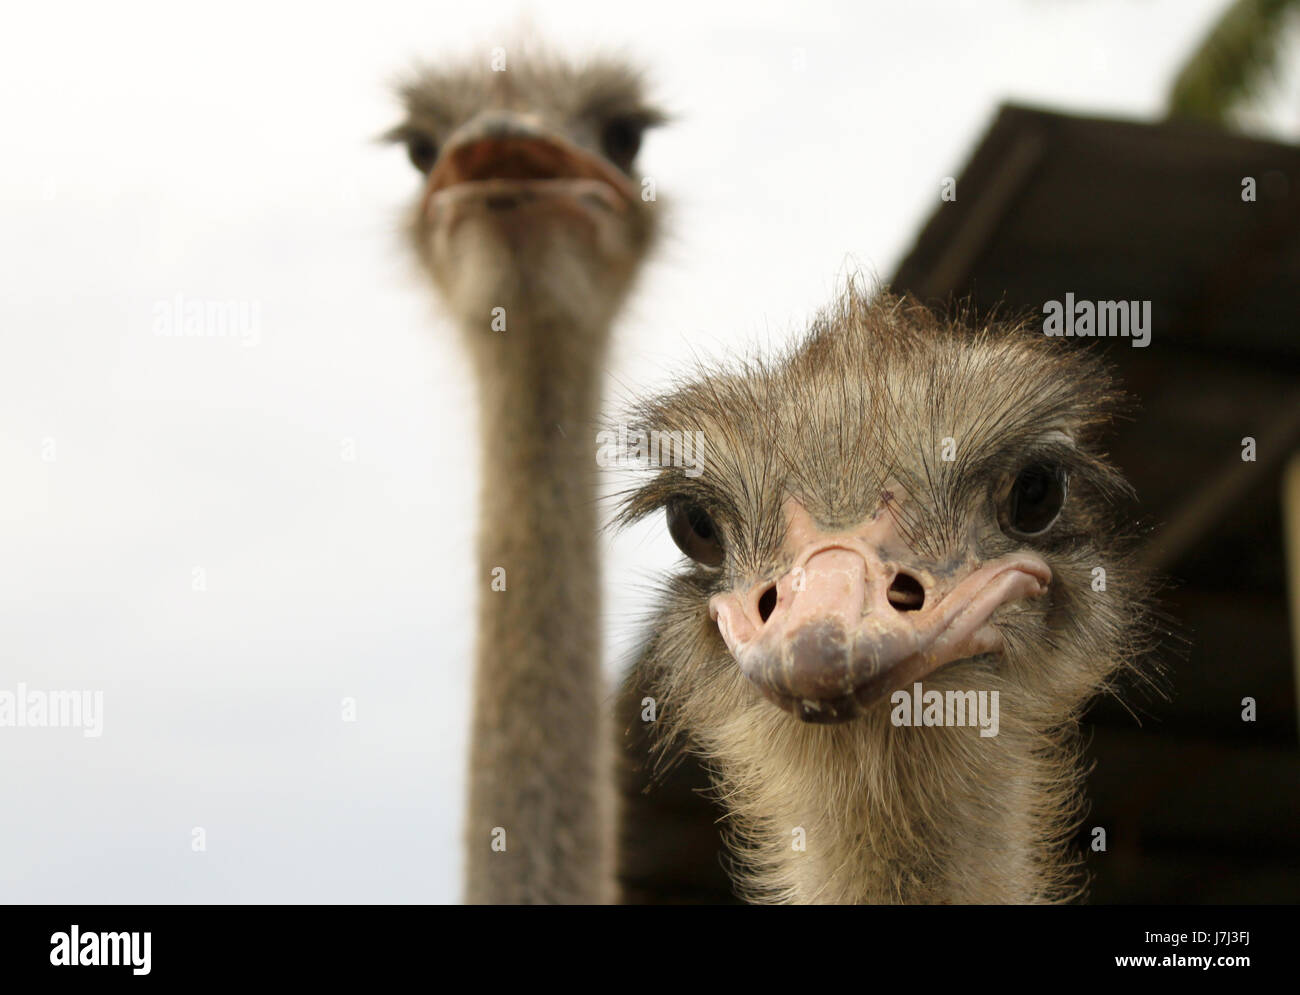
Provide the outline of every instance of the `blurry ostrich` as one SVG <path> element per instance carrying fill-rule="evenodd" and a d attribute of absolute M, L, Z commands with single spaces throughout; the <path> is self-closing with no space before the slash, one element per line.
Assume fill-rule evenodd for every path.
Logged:
<path fill-rule="evenodd" d="M 620 61 L 600 57 L 580 65 L 527 49 L 483 58 L 482 62 L 421 70 L 400 88 L 407 119 L 388 136 L 404 145 L 424 180 L 408 227 L 415 252 L 461 327 L 478 383 L 483 456 L 477 575 L 480 579 L 467 820 L 467 901 L 501 903 L 607 902 L 615 898 L 610 744 L 599 658 L 600 617 L 594 443 L 601 375 L 612 323 L 654 240 L 657 204 L 642 197 L 633 166 L 643 131 L 663 118 L 644 98 L 640 74 Z"/>

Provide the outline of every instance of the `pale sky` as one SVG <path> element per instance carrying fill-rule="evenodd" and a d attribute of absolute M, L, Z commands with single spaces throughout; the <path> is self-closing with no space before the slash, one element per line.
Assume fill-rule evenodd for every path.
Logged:
<path fill-rule="evenodd" d="M 7 10 L 0 62 L 0 687 L 103 692 L 103 736 L 70 729 L 0 728 L 0 898 L 10 902 L 446 902 L 458 900 L 474 577 L 475 432 L 469 367 L 397 234 L 398 217 L 419 182 L 401 151 L 371 141 L 400 118 L 386 83 L 415 60 L 486 52 L 511 38 L 523 15 L 560 49 L 581 54 L 597 43 L 624 49 L 645 63 L 676 123 L 649 138 L 640 165 L 672 208 L 672 230 L 620 326 L 608 376 L 610 395 L 653 388 L 700 356 L 785 343 L 853 266 L 888 276 L 1003 101 L 1144 120 L 1159 114 L 1171 75 L 1227 0 L 712 3 L 375 3 L 360 5 L 225 3 L 202 16 L 176 3 L 24 4 Z M 610 675 L 634 646 L 650 582 L 678 559 L 657 519 L 605 543 Z M 158 335 L 179 301 L 237 302 L 254 333 L 241 337 Z M 1300 135 L 1293 73 L 1269 121 L 1284 134 Z M 340 700 L 356 699 L 357 721 L 340 721 Z"/>

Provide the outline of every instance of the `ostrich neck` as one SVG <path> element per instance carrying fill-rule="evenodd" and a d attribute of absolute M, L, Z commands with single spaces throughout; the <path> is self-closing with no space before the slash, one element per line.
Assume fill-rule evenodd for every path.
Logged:
<path fill-rule="evenodd" d="M 972 798 L 959 799 L 930 791 L 930 785 L 914 783 L 907 788 L 911 798 L 868 796 L 865 804 L 845 805 L 838 811 L 824 810 L 808 821 L 810 830 L 809 861 L 793 867 L 797 901 L 842 904 L 986 904 L 1021 903 L 1035 900 L 1028 834 L 1012 811 L 992 811 Z"/>
<path fill-rule="evenodd" d="M 751 739 L 720 752 L 722 793 L 731 800 L 741 824 L 754 832 L 749 856 L 759 896 L 767 900 L 844 904 L 923 903 L 1024 903 L 1068 898 L 1069 873 L 1059 846 L 1054 845 L 1071 810 L 1069 799 L 1074 770 L 1057 743 L 1026 728 L 1005 730 L 995 739 L 979 739 L 975 731 L 940 728 L 897 730 L 882 726 L 864 731 L 795 729 L 790 739 L 770 735 L 762 745 Z M 889 737 L 912 734 L 929 741 L 902 745 Z M 810 770 L 809 757 L 819 758 Z"/>
<path fill-rule="evenodd" d="M 607 765 L 600 658 L 599 572 L 596 547 L 594 427 L 607 328 L 560 320 L 523 322 L 516 307 L 507 332 L 468 329 L 480 375 L 482 486 L 478 550 L 478 626 L 469 773 L 467 899 L 476 903 L 599 903 L 613 899 L 611 802 L 602 788 Z"/>

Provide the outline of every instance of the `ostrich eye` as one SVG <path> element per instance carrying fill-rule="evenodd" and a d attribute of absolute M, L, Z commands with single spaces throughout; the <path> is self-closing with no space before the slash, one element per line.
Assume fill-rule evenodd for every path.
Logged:
<path fill-rule="evenodd" d="M 612 162 L 625 172 L 630 172 L 634 160 L 640 148 L 644 127 L 642 123 L 632 117 L 618 117 L 606 122 L 601 133 L 601 143 L 604 154 Z"/>
<path fill-rule="evenodd" d="M 422 173 L 427 174 L 432 168 L 438 154 L 438 146 L 434 140 L 424 135 L 413 135 L 406 140 L 407 154 L 413 166 Z"/>
<path fill-rule="evenodd" d="M 667 509 L 667 519 L 670 534 L 678 548 L 689 558 L 702 565 L 714 567 L 721 565 L 723 558 L 723 551 L 719 532 L 714 522 L 707 512 L 697 504 L 686 502 L 672 502 Z"/>
<path fill-rule="evenodd" d="M 1032 537 L 1046 532 L 1056 521 L 1064 505 L 1068 488 L 1068 477 L 1061 467 L 1048 464 L 1033 464 L 1022 469 L 1017 475 L 999 518 L 1004 531 L 1019 537 Z"/>

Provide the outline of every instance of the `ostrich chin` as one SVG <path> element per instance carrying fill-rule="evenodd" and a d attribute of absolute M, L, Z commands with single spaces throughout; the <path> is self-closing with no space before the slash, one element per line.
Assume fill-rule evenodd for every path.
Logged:
<path fill-rule="evenodd" d="M 1031 551 L 1019 551 L 982 562 L 972 554 L 940 563 L 909 553 L 886 506 L 857 528 L 834 532 L 820 531 L 802 505 L 792 499 L 786 503 L 787 547 L 794 564 L 778 581 L 713 596 L 709 611 L 742 673 L 773 703 L 809 723 L 839 723 L 855 718 L 875 702 L 950 663 L 1002 651 L 1002 639 L 992 619 L 1002 606 L 1045 595 L 1053 577 L 1046 561 Z"/>

